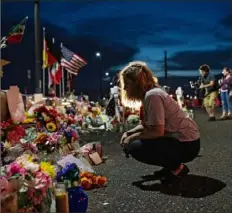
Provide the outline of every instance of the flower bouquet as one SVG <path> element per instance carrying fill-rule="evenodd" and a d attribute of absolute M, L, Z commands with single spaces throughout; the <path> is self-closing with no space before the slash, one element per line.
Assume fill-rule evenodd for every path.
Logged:
<path fill-rule="evenodd" d="M 21 139 L 26 135 L 25 129 L 21 126 L 20 127 L 19 123 L 15 122 L 11 119 L 7 121 L 2 121 L 1 124 L 1 137 L 2 141 L 6 140 L 12 145 L 16 145 L 20 140 Z"/>
<path fill-rule="evenodd" d="M 82 187 L 86 190 L 88 190 L 101 187 L 105 186 L 106 182 L 107 182 L 107 178 L 104 176 L 98 176 L 92 173 L 87 172 L 83 172 L 81 173 L 80 174 L 80 183 Z"/>
<path fill-rule="evenodd" d="M 17 212 L 26 212 L 30 211 L 35 212 L 49 212 L 50 207 L 51 203 L 51 197 L 47 196 L 52 194 L 50 192 L 52 185 L 52 181 L 55 176 L 55 167 L 48 162 L 44 162 L 38 163 L 36 158 L 30 155 L 24 154 L 16 159 L 14 162 L 4 167 L 2 172 L 3 176 L 11 185 L 11 190 L 7 189 L 4 189 L 13 192 L 17 192 L 18 200 L 17 205 Z M 12 204 L 8 202 L 2 204 L 4 204 L 5 209 L 9 209 Z M 10 194 L 9 192 L 6 196 Z"/>
<path fill-rule="evenodd" d="M 53 107 L 47 107 L 44 105 L 42 105 L 34 110 L 34 114 L 37 124 L 41 129 L 42 132 L 44 129 L 44 128 L 49 132 L 55 132 L 59 129 L 60 125 L 59 120 L 58 120 L 60 116 L 63 116 Z"/>
<path fill-rule="evenodd" d="M 24 124 L 29 124 L 36 123 L 34 115 L 30 115 L 27 111 L 25 114 L 25 119 L 21 122 Z"/>

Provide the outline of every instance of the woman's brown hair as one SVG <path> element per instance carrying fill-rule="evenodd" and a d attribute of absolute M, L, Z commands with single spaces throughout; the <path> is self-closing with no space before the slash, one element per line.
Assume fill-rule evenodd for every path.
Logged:
<path fill-rule="evenodd" d="M 232 70 L 230 68 L 226 67 L 224 67 L 224 71 L 225 69 L 228 73 L 232 74 Z"/>
<path fill-rule="evenodd" d="M 130 80 L 133 82 L 133 94 L 127 94 L 127 91 L 124 91 L 125 95 L 125 96 L 128 100 L 137 101 L 141 101 L 144 97 L 147 91 L 155 87 L 158 87 L 158 79 L 154 76 L 153 72 L 149 69 L 145 62 L 137 61 L 128 64 L 120 73 L 120 82 L 122 90 L 124 89 L 125 81 Z"/>

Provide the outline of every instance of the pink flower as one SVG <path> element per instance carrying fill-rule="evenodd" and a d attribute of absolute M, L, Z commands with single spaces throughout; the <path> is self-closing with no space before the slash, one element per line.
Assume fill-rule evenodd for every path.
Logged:
<path fill-rule="evenodd" d="M 20 174 L 25 175 L 27 171 L 26 170 L 25 168 L 21 168 L 19 171 Z"/>
<path fill-rule="evenodd" d="M 1 192 L 0 195 L 1 200 L 3 199 L 13 191 L 12 188 L 11 184 L 9 183 L 6 177 L 1 176 L 0 179 Z"/>
<path fill-rule="evenodd" d="M 41 203 L 44 198 L 45 198 L 47 193 L 47 189 L 48 189 L 52 181 L 51 180 L 51 179 L 48 175 L 43 172 L 37 172 L 35 176 L 35 180 L 32 182 L 31 183 L 28 192 L 28 196 L 31 201 L 36 205 Z"/>
<path fill-rule="evenodd" d="M 24 149 L 25 150 L 29 150 L 33 153 L 37 153 L 38 150 L 36 145 L 31 143 L 24 143 L 26 144 L 22 144 L 22 145 Z"/>
<path fill-rule="evenodd" d="M 22 169 L 20 165 L 18 163 L 14 162 L 10 164 L 9 164 L 7 169 L 8 171 L 8 176 L 13 176 L 13 175 L 21 172 L 19 171 L 23 171 L 20 169 Z"/>
<path fill-rule="evenodd" d="M 46 173 L 42 172 L 37 172 L 35 176 L 35 188 L 38 189 L 47 188 L 45 189 L 49 188 L 50 185 L 52 181 L 50 177 L 50 175 L 49 177 Z"/>
<path fill-rule="evenodd" d="M 48 141 L 50 145 L 56 145 L 59 141 L 60 139 L 61 141 L 62 135 L 59 135 L 58 133 L 54 133 L 48 137 Z"/>
<path fill-rule="evenodd" d="M 72 136 L 76 142 L 79 138 L 79 136 L 77 131 L 72 131 Z"/>

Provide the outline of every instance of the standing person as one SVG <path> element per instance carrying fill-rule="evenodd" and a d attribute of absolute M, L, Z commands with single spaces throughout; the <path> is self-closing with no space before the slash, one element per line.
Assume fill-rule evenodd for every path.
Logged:
<path fill-rule="evenodd" d="M 188 167 L 182 163 L 191 162 L 198 155 L 200 148 L 200 134 L 197 124 L 190 118 L 189 118 L 179 106 L 177 102 L 158 86 L 153 77 L 153 73 L 144 62 L 132 62 L 122 70 L 121 77 L 128 100 L 137 101 L 141 101 L 143 104 L 143 119 L 142 124 L 124 133 L 121 139 L 120 143 L 127 155 L 131 155 L 135 159 L 144 163 L 163 167 L 163 169 L 155 173 L 161 180 L 162 183 L 167 184 L 172 183 L 184 176 L 189 172 Z"/>
<path fill-rule="evenodd" d="M 219 81 L 220 88 L 220 92 L 222 104 L 222 111 L 223 109 L 222 116 L 219 118 L 221 119 L 232 118 L 232 101 L 229 96 L 231 91 L 232 83 L 232 74 L 230 69 L 226 67 L 225 67 L 222 72 L 223 76 L 224 77 L 220 80 Z"/>
<path fill-rule="evenodd" d="M 48 93 L 49 97 L 55 97 L 56 95 L 55 90 L 55 86 L 56 85 L 52 84 L 49 89 L 49 92 Z"/>
<path fill-rule="evenodd" d="M 208 65 L 204 64 L 205 65 L 201 65 L 199 69 L 202 78 L 201 81 L 200 89 L 205 89 L 205 93 L 203 101 L 203 104 L 209 116 L 208 122 L 209 121 L 214 121 L 216 120 L 215 116 L 216 100 L 218 96 L 218 91 L 217 84 L 216 80 L 214 76 L 210 71 L 210 67 Z"/>

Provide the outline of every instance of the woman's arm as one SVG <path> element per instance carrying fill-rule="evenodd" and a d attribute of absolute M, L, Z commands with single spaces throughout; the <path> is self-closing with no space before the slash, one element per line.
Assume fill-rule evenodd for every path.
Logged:
<path fill-rule="evenodd" d="M 144 131 L 145 128 L 144 127 L 142 124 L 137 125 L 135 128 L 134 128 L 128 131 L 127 132 L 128 137 L 129 136 L 134 134 L 140 132 Z"/>
<path fill-rule="evenodd" d="M 128 137 L 132 137 L 134 141 L 135 140 L 140 140 L 149 139 L 153 139 L 164 136 L 164 126 L 162 125 L 157 125 L 153 127 L 149 126 L 151 127 L 145 129 L 141 132 L 139 132 L 135 133 Z"/>
<path fill-rule="evenodd" d="M 158 95 L 151 95 L 146 98 L 145 102 L 144 107 L 145 108 L 147 113 L 147 117 L 145 119 L 145 124 L 147 125 L 143 125 L 144 129 L 142 131 L 135 133 L 128 137 L 131 137 L 131 140 L 135 140 L 154 139 L 160 137 L 164 135 L 165 127 L 165 111 L 162 97 Z"/>

